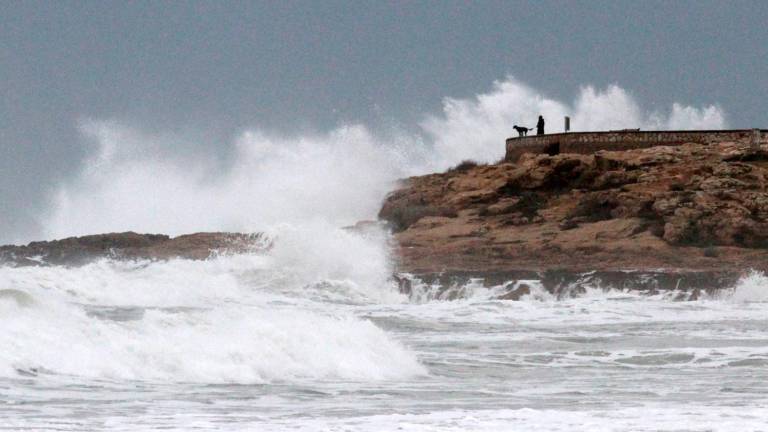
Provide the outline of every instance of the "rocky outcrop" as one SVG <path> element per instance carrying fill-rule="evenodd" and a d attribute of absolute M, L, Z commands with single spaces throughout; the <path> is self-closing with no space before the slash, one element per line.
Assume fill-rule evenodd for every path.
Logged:
<path fill-rule="evenodd" d="M 494 298 L 501 300 L 518 300 L 535 293 L 534 285 L 558 299 L 578 297 L 586 293 L 588 289 L 611 289 L 632 291 L 652 295 L 664 294 L 670 300 L 697 300 L 704 295 L 716 296 L 718 291 L 736 286 L 743 272 L 734 271 L 665 269 L 653 270 L 624 270 L 582 272 L 558 269 L 551 269 L 542 271 L 522 270 L 506 272 L 472 272 L 454 271 L 438 273 L 400 274 L 393 277 L 401 293 L 417 300 L 425 298 L 443 300 L 454 300 L 467 297 L 466 286 L 481 286 L 495 290 Z"/>
<path fill-rule="evenodd" d="M 21 266 L 30 265 L 81 265 L 99 258 L 132 259 L 167 259 L 172 258 L 205 259 L 216 253 L 242 252 L 267 248 L 271 245 L 261 234 L 217 233 L 199 233 L 179 236 L 174 238 L 158 234 L 139 234 L 132 232 L 125 232 L 66 238 L 61 240 L 34 242 L 24 246 L 0 246 L 0 264 Z"/>
<path fill-rule="evenodd" d="M 723 142 L 714 144 L 689 144 L 622 151 L 599 151 L 594 154 L 522 155 L 517 163 L 471 166 L 443 173 L 410 178 L 388 196 L 379 214 L 395 231 L 400 271 L 419 275 L 485 275 L 563 271 L 575 276 L 590 271 L 606 272 L 627 271 L 644 273 L 687 274 L 687 280 L 729 280 L 744 270 L 768 268 L 768 148 L 736 142 Z"/>

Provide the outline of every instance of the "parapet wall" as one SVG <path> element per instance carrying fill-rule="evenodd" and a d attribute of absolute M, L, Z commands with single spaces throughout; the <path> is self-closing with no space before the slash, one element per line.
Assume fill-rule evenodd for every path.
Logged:
<path fill-rule="evenodd" d="M 590 154 L 600 150 L 626 150 L 644 148 L 662 145 L 668 146 L 689 143 L 707 144 L 728 141 L 745 141 L 750 142 L 768 139 L 768 129 L 747 129 L 745 130 L 707 130 L 685 131 L 638 131 L 576 132 L 510 138 L 506 139 L 506 152 L 505 161 L 514 162 L 524 153 L 545 154 L 573 153 L 584 154 Z"/>

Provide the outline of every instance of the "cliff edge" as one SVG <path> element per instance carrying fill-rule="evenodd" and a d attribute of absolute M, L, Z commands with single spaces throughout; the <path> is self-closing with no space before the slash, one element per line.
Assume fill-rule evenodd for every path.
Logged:
<path fill-rule="evenodd" d="M 483 277 L 494 274 L 523 275 L 527 272 L 637 272 L 686 273 L 730 278 L 749 269 L 765 270 L 768 266 L 768 147 L 736 142 L 722 142 L 711 144 L 688 144 L 621 151 L 599 151 L 593 154 L 522 155 L 516 163 L 481 165 L 465 162 L 447 172 L 409 178 L 387 197 L 378 216 L 393 228 L 400 270 L 418 275 L 459 274 Z"/>

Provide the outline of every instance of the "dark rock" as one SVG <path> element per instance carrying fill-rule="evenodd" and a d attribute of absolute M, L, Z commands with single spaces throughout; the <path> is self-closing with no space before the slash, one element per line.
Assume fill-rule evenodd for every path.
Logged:
<path fill-rule="evenodd" d="M 206 259 L 214 253 L 243 252 L 254 250 L 262 250 L 270 247 L 271 243 L 261 234 L 219 233 L 199 233 L 179 236 L 172 239 L 166 235 L 125 232 L 66 238 L 60 240 L 32 242 L 24 246 L 0 246 L 0 264 L 8 264 L 20 266 L 39 265 L 82 265 L 100 258 L 131 259 L 166 259 L 178 257 L 192 259 Z"/>
<path fill-rule="evenodd" d="M 519 301 L 522 297 L 526 295 L 530 295 L 531 291 L 531 287 L 528 285 L 523 283 L 515 287 L 515 288 L 500 296 L 496 299 L 503 300 L 508 300 Z"/>

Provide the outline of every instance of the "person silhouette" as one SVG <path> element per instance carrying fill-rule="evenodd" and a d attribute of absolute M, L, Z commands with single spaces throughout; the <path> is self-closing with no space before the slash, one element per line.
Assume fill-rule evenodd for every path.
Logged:
<path fill-rule="evenodd" d="M 544 134 L 544 130 L 545 122 L 543 118 L 544 117 L 540 115 L 538 118 L 538 121 L 536 125 L 537 135 L 542 135 Z"/>

